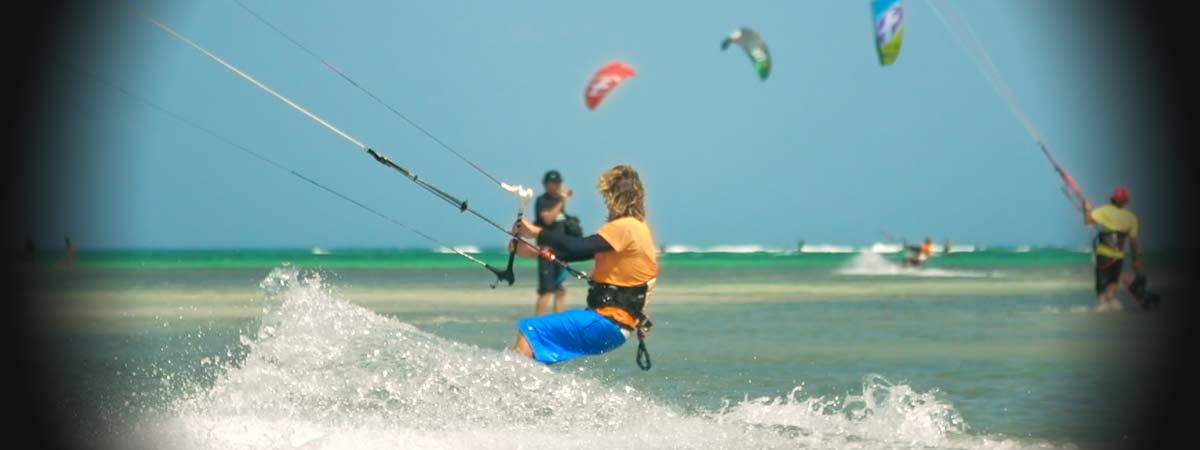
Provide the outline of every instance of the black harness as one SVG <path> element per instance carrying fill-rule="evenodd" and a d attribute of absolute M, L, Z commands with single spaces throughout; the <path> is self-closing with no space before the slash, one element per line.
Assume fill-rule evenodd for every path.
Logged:
<path fill-rule="evenodd" d="M 1122 251 L 1124 250 L 1127 233 L 1114 231 L 1104 231 L 1101 229 L 1097 234 L 1095 241 L 1096 245 L 1103 244 L 1117 251 Z M 1120 258 L 1107 258 L 1107 260 L 1102 260 L 1097 254 L 1096 263 L 1096 267 L 1102 270 L 1107 269 L 1121 260 Z"/>
<path fill-rule="evenodd" d="M 1096 239 L 1097 243 L 1101 243 L 1115 250 L 1121 251 L 1125 248 L 1125 243 L 1128 233 L 1115 231 L 1104 231 L 1102 230 L 1098 232 Z"/>
<path fill-rule="evenodd" d="M 614 321 L 619 327 L 632 331 L 636 331 L 639 342 L 636 361 L 641 370 L 650 370 L 652 363 L 645 342 L 646 333 L 652 328 L 653 324 L 644 313 L 645 304 L 649 288 L 647 284 L 630 287 L 624 287 L 591 281 L 587 299 L 587 305 L 589 309 L 595 309 L 601 307 L 617 307 L 627 312 L 637 320 L 636 329 L 632 329 L 626 324 Z"/>

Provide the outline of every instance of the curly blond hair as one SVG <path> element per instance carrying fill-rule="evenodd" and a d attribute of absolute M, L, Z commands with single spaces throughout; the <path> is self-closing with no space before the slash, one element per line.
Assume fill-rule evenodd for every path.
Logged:
<path fill-rule="evenodd" d="M 605 204 L 610 213 L 609 217 L 610 221 L 626 217 L 632 217 L 645 222 L 646 215 L 644 202 L 645 198 L 645 191 L 638 172 L 629 165 L 618 165 L 604 172 L 599 178 L 597 187 L 604 199 Z"/>

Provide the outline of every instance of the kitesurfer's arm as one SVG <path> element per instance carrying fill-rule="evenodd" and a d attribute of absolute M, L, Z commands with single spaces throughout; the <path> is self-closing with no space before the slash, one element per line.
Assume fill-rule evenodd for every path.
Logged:
<path fill-rule="evenodd" d="M 574 262 L 592 259 L 598 253 L 613 251 L 611 244 L 598 234 L 585 237 L 577 237 L 568 235 L 558 230 L 544 229 L 538 234 L 537 242 L 540 246 L 552 248 L 557 258 L 566 262 Z"/>
<path fill-rule="evenodd" d="M 1096 222 L 1092 214 L 1093 213 L 1093 209 L 1091 204 L 1085 200 L 1082 206 L 1082 208 L 1084 215 L 1084 225 L 1091 225 L 1096 223 Z"/>
<path fill-rule="evenodd" d="M 514 225 L 513 233 L 526 238 L 536 238 L 538 246 L 552 248 L 556 258 L 565 262 L 571 262 L 582 261 L 591 259 L 598 253 L 614 250 L 611 244 L 600 235 L 595 235 L 584 237 L 577 237 L 569 235 L 558 229 L 540 227 L 531 223 L 524 219 L 519 219 Z"/>
<path fill-rule="evenodd" d="M 1140 244 L 1140 224 L 1138 219 L 1134 216 L 1131 226 L 1129 227 L 1128 234 L 1130 242 L 1130 247 L 1133 254 L 1133 267 L 1138 274 L 1142 274 L 1142 264 Z"/>
<path fill-rule="evenodd" d="M 536 250 L 530 245 L 525 245 L 515 242 L 515 240 L 510 240 L 508 246 L 509 252 L 514 252 L 518 256 L 524 258 L 536 258 L 539 256 Z"/>
<path fill-rule="evenodd" d="M 539 257 L 538 250 L 531 245 L 525 245 L 516 241 L 522 238 L 534 238 L 543 228 L 533 224 L 522 218 L 515 222 L 511 231 L 514 238 L 509 240 L 508 247 L 508 251 L 514 253 L 518 256 L 525 258 L 535 258 Z"/>
<path fill-rule="evenodd" d="M 1140 244 L 1139 239 L 1135 236 L 1130 236 L 1130 247 L 1132 251 L 1133 255 L 1133 266 L 1136 272 L 1140 274 L 1142 271 L 1142 262 L 1140 248 Z"/>

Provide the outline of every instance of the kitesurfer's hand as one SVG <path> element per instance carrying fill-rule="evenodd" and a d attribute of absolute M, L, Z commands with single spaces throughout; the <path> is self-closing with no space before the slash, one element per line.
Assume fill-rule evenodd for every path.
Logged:
<path fill-rule="evenodd" d="M 529 222 L 526 219 L 522 218 L 517 220 L 514 226 L 513 233 L 525 238 L 536 238 L 542 230 L 541 228 Z"/>

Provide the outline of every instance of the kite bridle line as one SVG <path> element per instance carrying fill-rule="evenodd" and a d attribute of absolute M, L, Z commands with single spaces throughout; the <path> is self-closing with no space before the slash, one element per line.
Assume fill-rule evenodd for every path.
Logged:
<path fill-rule="evenodd" d="M 323 57 L 280 28 L 240 0 L 233 0 L 237 5 L 266 26 L 287 40 L 374 101 L 445 150 L 449 152 L 503 189 L 516 196 L 520 206 L 517 215 L 518 220 L 523 218 L 524 212 L 533 194 L 532 190 L 519 185 L 513 185 L 505 182 L 490 173 L 410 118 L 405 114 L 359 83 Z M 512 262 L 515 258 L 515 248 L 509 255 L 508 271 L 511 272 Z"/>
<path fill-rule="evenodd" d="M 193 48 L 247 81 L 363 150 L 377 162 L 396 171 L 438 198 L 454 206 L 461 212 L 469 212 L 481 220 L 514 239 L 518 244 L 527 246 L 533 250 L 541 257 L 560 265 L 571 275 L 581 280 L 587 278 L 587 274 L 554 257 L 552 253 L 532 243 L 523 240 L 507 228 L 470 207 L 467 202 L 456 197 L 426 181 L 410 170 L 396 163 L 389 158 L 290 99 L 173 29 L 154 18 L 136 10 L 135 14 L 182 42 Z M 532 191 L 526 188 L 501 183 L 501 187 L 517 195 L 521 212 L 532 197 Z M 498 277 L 498 281 L 507 281 L 511 286 L 513 282 L 512 269 L 513 255 L 510 254 L 508 267 L 502 272 L 490 267 L 488 268 Z"/>
<path fill-rule="evenodd" d="M 522 212 L 532 196 L 532 191 L 527 189 L 520 185 L 512 185 L 505 182 L 490 173 L 410 118 L 405 114 L 356 81 L 325 58 L 300 42 L 240 0 L 233 0 L 237 5 L 272 30 L 287 40 L 374 101 L 445 150 L 449 152 L 503 189 L 517 196 L 522 205 Z"/>
<path fill-rule="evenodd" d="M 1065 184 L 1064 192 L 1075 207 L 1081 210 L 1088 202 L 1079 185 L 1066 169 L 1061 166 L 1047 144 L 1039 129 L 1021 106 L 1015 94 L 994 63 L 990 55 L 981 43 L 969 22 L 961 15 L 953 5 L 942 0 L 925 0 L 931 9 L 972 61 L 994 90 L 1038 145 Z"/>
<path fill-rule="evenodd" d="M 153 102 L 128 90 L 94 76 L 87 74 L 88 78 L 166 115 L 177 121 L 193 128 L 248 155 L 339 198 L 391 223 L 409 231 L 433 243 L 484 267 L 498 276 L 498 281 L 503 280 L 502 276 L 504 272 L 479 259 L 377 210 L 368 206 L 270 158 L 259 152 L 255 151 L 228 138 L 179 114 Z"/>
<path fill-rule="evenodd" d="M 1062 167 L 1044 142 L 1039 140 L 1038 142 L 1039 146 L 1050 161 L 1056 171 L 1064 182 L 1063 192 L 1074 207 L 1081 210 L 1085 209 L 1085 205 L 1090 204 L 1075 179 Z"/>

